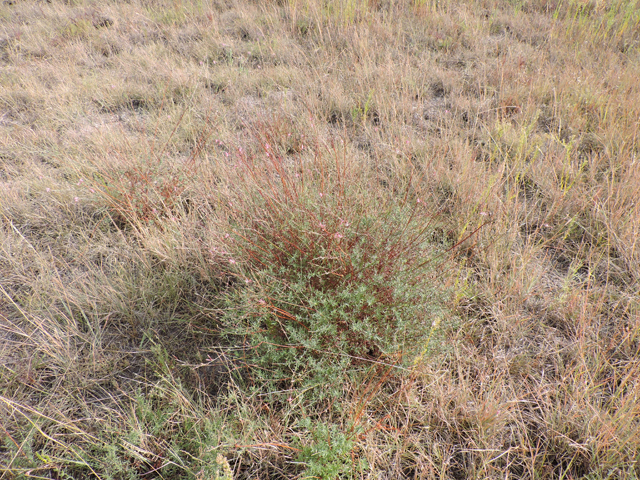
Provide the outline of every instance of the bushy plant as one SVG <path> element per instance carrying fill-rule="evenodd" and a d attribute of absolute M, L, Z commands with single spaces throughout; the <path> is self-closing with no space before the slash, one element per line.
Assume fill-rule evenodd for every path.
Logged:
<path fill-rule="evenodd" d="M 305 465 L 305 477 L 322 479 L 353 478 L 354 473 L 366 468 L 367 464 L 364 459 L 355 459 L 356 442 L 334 425 L 327 425 L 321 422 L 315 423 L 307 418 L 301 422 L 303 428 L 311 433 L 311 439 L 300 449 L 298 460 Z"/>
<path fill-rule="evenodd" d="M 185 193 L 193 183 L 193 179 L 198 175 L 197 161 L 208 139 L 208 134 L 201 134 L 196 138 L 189 155 L 185 158 L 176 159 L 168 148 L 183 120 L 186 111 L 183 111 L 164 145 L 148 144 L 142 155 L 127 143 L 127 148 L 108 150 L 106 159 L 92 160 L 90 169 L 87 173 L 84 168 L 78 169 L 80 174 L 89 177 L 88 188 L 106 202 L 111 215 L 121 223 L 131 225 L 155 224 L 161 226 L 163 220 L 176 216 L 186 208 Z"/>
<path fill-rule="evenodd" d="M 180 204 L 180 198 L 186 188 L 188 176 L 183 173 L 169 168 L 161 163 L 140 167 L 133 165 L 124 167 L 115 171 L 102 174 L 102 183 L 99 187 L 100 194 L 107 199 L 114 214 L 129 222 L 141 221 L 146 223 L 171 214 Z"/>
<path fill-rule="evenodd" d="M 368 170 L 354 162 L 350 164 L 339 148 L 317 147 L 312 158 L 289 158 L 277 149 L 269 135 L 261 136 L 262 155 L 238 155 L 238 181 L 229 202 L 233 228 L 229 238 L 229 262 L 244 281 L 232 300 L 240 307 L 228 310 L 225 323 L 228 332 L 244 341 L 250 364 L 259 366 L 261 378 L 296 385 L 310 386 L 323 385 L 321 396 L 334 396 L 340 392 L 340 379 L 358 369 L 380 363 L 402 367 L 426 348 L 434 325 L 441 314 L 445 290 L 438 277 L 441 249 L 430 241 L 435 219 L 408 184 L 404 185 L 405 194 L 399 197 L 365 179 Z"/>

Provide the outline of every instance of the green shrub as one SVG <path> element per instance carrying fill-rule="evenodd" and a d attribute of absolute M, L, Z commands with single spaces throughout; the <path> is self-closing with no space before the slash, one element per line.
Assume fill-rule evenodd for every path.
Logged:
<path fill-rule="evenodd" d="M 366 181 L 367 170 L 354 163 L 349 165 L 338 152 L 317 148 L 312 160 L 286 158 L 263 137 L 264 156 L 238 155 L 239 178 L 230 201 L 233 230 L 230 236 L 229 261 L 244 282 L 231 299 L 236 308 L 229 308 L 224 321 L 227 332 L 245 343 L 243 352 L 249 365 L 261 367 L 252 371 L 263 380 L 276 381 L 281 388 L 323 386 L 318 391 L 320 398 L 333 397 L 341 393 L 341 379 L 359 370 L 380 363 L 404 368 L 425 349 L 432 333 L 432 325 L 440 322 L 446 292 L 437 275 L 442 251 L 430 239 L 436 218 L 405 184 L 406 195 L 399 196 Z"/>
<path fill-rule="evenodd" d="M 311 432 L 311 438 L 300 450 L 298 460 L 305 465 L 305 478 L 314 478 L 332 480 L 338 478 L 353 478 L 354 473 L 366 469 L 367 463 L 365 459 L 358 459 L 354 452 L 357 448 L 355 440 L 342 432 L 334 425 L 328 425 L 324 423 L 315 423 L 307 418 L 301 422 L 304 430 Z"/>

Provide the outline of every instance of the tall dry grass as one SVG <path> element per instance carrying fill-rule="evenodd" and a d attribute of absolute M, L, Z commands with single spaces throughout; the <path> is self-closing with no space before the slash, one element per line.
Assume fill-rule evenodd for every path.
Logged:
<path fill-rule="evenodd" d="M 462 0 L 458 2 L 371 0 L 78 2 L 3 2 L 0 13 L 0 478 L 637 478 L 639 471 L 639 225 L 640 11 L 635 1 Z"/>

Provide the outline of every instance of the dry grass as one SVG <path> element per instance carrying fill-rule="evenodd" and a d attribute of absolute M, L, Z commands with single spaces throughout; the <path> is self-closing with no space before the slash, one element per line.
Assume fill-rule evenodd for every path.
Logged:
<path fill-rule="evenodd" d="M 427 0 L 153 1 L 24 1 L 3 1 L 0 18 L 0 478 L 387 478 L 589 478 L 637 478 L 640 473 L 640 160 L 640 6 L 634 0 L 461 0 L 453 3 Z M 286 321 L 314 330 L 302 312 L 315 308 L 301 300 L 287 308 L 296 277 L 290 270 L 298 243 L 322 237 L 323 256 L 309 259 L 331 276 L 347 275 L 344 244 L 334 240 L 344 222 L 375 217 L 394 201 L 424 217 L 425 230 L 410 221 L 372 224 L 362 245 L 398 248 L 425 234 L 433 251 L 454 250 L 438 257 L 436 270 L 420 278 L 434 289 L 434 330 L 421 354 L 397 344 L 398 358 L 370 347 L 329 381 L 329 398 L 295 379 L 303 373 L 285 364 L 292 377 L 267 382 L 265 360 L 252 356 L 251 341 L 229 327 L 260 316 L 259 303 L 266 291 L 283 339 L 294 333 Z M 318 197 L 326 182 L 337 196 L 319 230 L 312 224 L 330 202 Z M 374 282 L 376 303 L 393 306 L 393 294 Z M 341 298 L 343 282 L 334 281 L 326 295 Z M 381 251 L 380 278 L 393 272 Z M 278 233 L 277 224 L 286 221 L 297 229 Z M 312 349 L 310 362 L 330 353 Z M 296 172 L 306 175 L 304 184 L 295 184 Z"/>

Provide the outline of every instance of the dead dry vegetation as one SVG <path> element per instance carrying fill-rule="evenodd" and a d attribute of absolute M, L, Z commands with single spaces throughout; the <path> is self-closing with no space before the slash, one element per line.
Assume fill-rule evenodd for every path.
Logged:
<path fill-rule="evenodd" d="M 202 479 L 311 478 L 334 479 L 637 478 L 640 473 L 640 137 L 640 5 L 634 0 L 319 0 L 257 1 L 224 0 L 14 1 L 0 4 L 0 478 Z"/>

